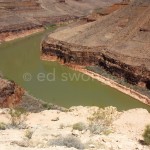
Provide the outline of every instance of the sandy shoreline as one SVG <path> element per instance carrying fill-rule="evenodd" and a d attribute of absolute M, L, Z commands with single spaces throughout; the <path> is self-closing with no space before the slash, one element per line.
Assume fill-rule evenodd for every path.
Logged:
<path fill-rule="evenodd" d="M 83 66 L 73 65 L 69 64 L 65 64 L 67 66 L 72 69 L 76 71 L 80 72 L 89 76 L 92 78 L 97 80 L 113 88 L 118 90 L 119 91 L 124 93 L 140 101 L 141 102 L 146 104 L 150 106 L 150 99 L 146 96 L 134 90 L 124 86 L 112 80 L 101 75 L 88 70 L 82 67 L 85 67 Z M 41 56 L 41 59 L 45 61 L 57 61 L 63 65 L 64 65 L 64 63 L 63 62 L 58 60 L 57 57 L 49 56 Z"/>

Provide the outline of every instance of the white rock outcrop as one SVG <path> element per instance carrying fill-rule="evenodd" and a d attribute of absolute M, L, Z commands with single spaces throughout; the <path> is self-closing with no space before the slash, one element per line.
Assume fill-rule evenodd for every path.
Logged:
<path fill-rule="evenodd" d="M 47 110 L 37 113 L 29 113 L 25 121 L 24 122 L 28 127 L 25 129 L 12 128 L 10 127 L 5 130 L 0 130 L 0 150 L 74 150 L 78 149 L 93 150 L 150 150 L 150 147 L 139 144 L 139 140 L 142 140 L 142 134 L 147 124 L 150 124 L 150 114 L 147 110 L 141 109 L 135 109 L 126 111 L 122 113 L 118 119 L 114 121 L 113 125 L 115 129 L 115 131 L 107 135 L 103 134 L 92 134 L 87 127 L 81 131 L 73 129 L 73 125 L 77 123 L 81 122 L 88 126 L 89 123 L 87 118 L 96 110 L 99 108 L 95 107 L 85 107 L 79 106 L 81 107 L 74 107 L 70 108 L 68 112 L 63 112 L 56 110 Z M 8 115 L 8 110 L 0 109 L 0 112 L 6 112 L 4 113 L 0 113 L 0 121 L 7 125 L 10 121 Z M 63 147 L 62 143 L 65 137 L 70 137 L 64 146 Z M 72 147 L 71 148 L 70 143 L 75 140 L 76 146 Z M 57 145 L 52 144 L 56 139 L 62 139 L 57 141 Z M 80 148 L 83 144 L 85 148 Z"/>

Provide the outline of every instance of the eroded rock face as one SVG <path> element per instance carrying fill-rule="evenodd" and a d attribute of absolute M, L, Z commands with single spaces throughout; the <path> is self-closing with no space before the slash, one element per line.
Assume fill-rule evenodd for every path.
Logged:
<path fill-rule="evenodd" d="M 84 46 L 77 45 L 55 40 L 53 39 L 48 39 L 48 41 L 44 41 L 42 45 L 42 55 L 45 56 L 49 56 L 53 57 L 57 56 L 58 61 L 59 60 L 63 60 L 64 63 L 74 64 L 87 66 L 92 65 L 98 65 L 102 67 L 112 74 L 117 76 L 121 78 L 122 77 L 124 77 L 129 83 L 140 86 L 150 89 L 150 72 L 144 65 L 134 67 L 136 66 L 129 65 L 118 60 L 114 58 L 115 56 L 107 51 L 108 50 L 104 51 L 104 47 L 98 47 L 92 48 Z M 121 56 L 117 56 L 117 53 L 116 58 Z"/>
<path fill-rule="evenodd" d="M 69 29 L 64 30 L 51 34 L 48 38 L 43 41 L 42 46 L 42 52 L 43 56 L 54 56 L 61 60 L 65 63 L 71 63 L 79 65 L 98 65 L 106 70 L 112 74 L 117 76 L 121 78 L 125 78 L 129 83 L 150 89 L 150 53 L 149 49 L 150 43 L 150 36 L 149 32 L 150 24 L 149 16 L 150 12 L 150 1 L 144 0 L 145 1 L 137 0 L 139 1 L 134 0 L 130 5 L 127 5 L 118 11 L 107 16 L 97 21 Z"/>
<path fill-rule="evenodd" d="M 24 90 L 13 82 L 11 81 L 10 81 L 0 78 L 0 107 L 12 107 L 19 103 L 21 100 L 24 93 Z"/>

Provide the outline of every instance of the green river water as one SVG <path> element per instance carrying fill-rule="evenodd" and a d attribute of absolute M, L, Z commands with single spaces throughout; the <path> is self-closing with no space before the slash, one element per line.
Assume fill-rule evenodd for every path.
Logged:
<path fill-rule="evenodd" d="M 47 32 L 36 34 L 22 39 L 16 40 L 12 42 L 8 42 L 0 45 L 0 70 L 5 77 L 11 80 L 13 80 L 24 88 L 32 95 L 36 97 L 45 101 L 66 107 L 81 105 L 86 106 L 98 106 L 103 107 L 110 106 L 114 106 L 118 108 L 118 110 L 125 110 L 133 108 L 147 108 L 150 112 L 150 107 L 140 102 L 129 96 L 118 91 L 95 80 L 93 80 L 87 76 L 72 70 L 64 66 L 63 66 L 56 62 L 48 62 L 40 60 L 40 44 L 41 40 L 46 33 Z M 31 81 L 24 81 L 29 80 Z"/>

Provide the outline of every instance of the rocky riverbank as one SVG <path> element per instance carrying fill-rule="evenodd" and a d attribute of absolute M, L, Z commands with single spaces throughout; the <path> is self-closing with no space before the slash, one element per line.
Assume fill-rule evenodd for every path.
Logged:
<path fill-rule="evenodd" d="M 9 109 L 0 109 L 0 120 L 6 128 L 4 130 L 0 129 L 0 144 L 2 150 L 10 150 L 8 149 L 17 150 L 49 150 L 47 149 L 56 150 L 74 150 L 78 149 L 93 150 L 108 150 L 112 149 L 117 150 L 128 150 L 126 149 L 135 150 L 149 150 L 150 146 L 142 145 L 139 141 L 143 140 L 142 135 L 146 125 L 150 123 L 150 114 L 146 110 L 142 109 L 136 109 L 130 110 L 123 112 L 116 112 L 112 107 L 105 109 L 106 110 L 104 114 L 110 115 L 110 108 L 111 108 L 113 114 L 118 114 L 118 116 L 112 123 L 110 132 L 102 133 L 100 131 L 104 129 L 100 127 L 100 123 L 96 128 L 100 133 L 94 133 L 88 118 L 91 117 L 94 112 L 98 110 L 98 107 L 84 107 L 81 106 L 77 107 L 71 107 L 67 112 L 63 112 L 59 110 L 47 110 L 36 113 L 28 113 L 25 118 L 23 122 L 21 122 L 22 126 L 17 127 L 10 127 L 11 122 L 9 113 Z"/>

